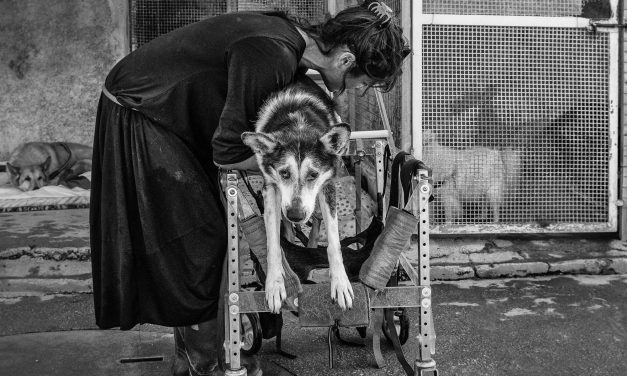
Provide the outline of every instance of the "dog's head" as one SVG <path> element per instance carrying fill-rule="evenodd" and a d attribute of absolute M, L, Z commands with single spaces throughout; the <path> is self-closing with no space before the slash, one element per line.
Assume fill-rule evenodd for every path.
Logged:
<path fill-rule="evenodd" d="M 15 166 L 7 162 L 7 168 L 10 176 L 10 180 L 13 186 L 23 191 L 31 191 L 42 187 L 48 185 L 48 172 L 51 162 L 51 158 L 47 157 L 46 161 L 42 164 L 25 166 Z"/>
<path fill-rule="evenodd" d="M 345 123 L 340 123 L 333 126 L 325 133 L 318 132 L 312 127 L 287 127 L 293 131 L 279 131 L 271 133 L 257 132 L 245 132 L 242 136 L 243 142 L 250 147 L 255 153 L 266 183 L 274 185 L 278 188 L 281 196 L 281 209 L 285 217 L 293 223 L 304 223 L 309 219 L 315 208 L 316 198 L 323 186 L 329 182 L 336 172 L 336 161 L 346 150 L 350 136 L 350 127 Z"/>

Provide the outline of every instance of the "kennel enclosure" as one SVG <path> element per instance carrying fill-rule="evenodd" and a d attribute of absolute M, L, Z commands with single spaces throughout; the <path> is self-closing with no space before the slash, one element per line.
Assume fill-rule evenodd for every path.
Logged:
<path fill-rule="evenodd" d="M 413 60 L 413 85 L 421 94 L 414 93 L 412 105 L 413 115 L 414 144 L 423 147 L 415 153 L 426 160 L 444 161 L 460 169 L 445 184 L 444 198 L 435 204 L 432 222 L 434 233 L 503 233 L 613 232 L 617 229 L 618 149 L 618 28 L 595 28 L 595 18 L 603 19 L 603 24 L 615 23 L 616 2 L 555 0 L 551 1 L 444 1 L 427 0 L 412 10 L 412 38 L 423 41 Z M 489 209 L 491 205 L 487 192 L 494 195 L 494 191 L 501 191 L 497 201 L 500 216 L 498 224 Z M 462 214 L 447 215 L 446 208 L 457 205 L 462 207 Z M 457 183 L 465 186 L 450 187 Z"/>

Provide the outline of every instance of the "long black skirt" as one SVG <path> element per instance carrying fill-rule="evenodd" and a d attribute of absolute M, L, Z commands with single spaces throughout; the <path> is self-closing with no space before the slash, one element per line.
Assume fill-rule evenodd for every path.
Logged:
<path fill-rule="evenodd" d="M 191 325 L 214 318 L 217 313 L 222 264 L 226 250 L 226 222 L 221 197 L 217 168 L 209 161 L 202 161 L 190 147 L 173 133 L 148 119 L 140 113 L 120 106 L 102 95 L 97 112 L 92 171 L 92 185 L 90 211 L 90 236 L 96 322 L 99 327 L 129 329 L 138 324 L 149 323 L 167 326 L 182 326 Z"/>

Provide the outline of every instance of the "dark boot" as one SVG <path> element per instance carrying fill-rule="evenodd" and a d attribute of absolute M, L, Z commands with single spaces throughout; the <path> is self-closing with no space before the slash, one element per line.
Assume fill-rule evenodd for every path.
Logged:
<path fill-rule="evenodd" d="M 183 331 L 184 327 L 180 326 L 174 328 L 174 360 L 172 363 L 171 372 L 172 370 L 172 376 L 189 376 L 189 362 L 187 359 L 187 353 L 185 350 L 185 343 L 183 340 Z"/>
<path fill-rule="evenodd" d="M 222 376 L 223 374 L 218 364 L 217 331 L 217 320 L 214 319 L 209 321 L 192 326 L 178 327 L 174 329 L 175 345 L 175 357 L 172 369 L 173 376 Z"/>
<path fill-rule="evenodd" d="M 174 327 L 174 340 L 175 350 L 174 359 L 173 363 L 171 367 L 171 372 L 173 376 L 189 376 L 189 365 L 184 343 L 183 338 L 183 327 Z"/>

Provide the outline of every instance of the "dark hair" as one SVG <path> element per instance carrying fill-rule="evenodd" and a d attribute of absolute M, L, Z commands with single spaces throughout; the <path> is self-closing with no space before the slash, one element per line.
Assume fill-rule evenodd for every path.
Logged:
<path fill-rule="evenodd" d="M 364 73 L 373 80 L 370 86 L 374 86 L 385 92 L 390 91 L 402 73 L 401 68 L 404 59 L 411 51 L 407 41 L 403 34 L 401 27 L 397 24 L 395 19 L 387 20 L 378 16 L 367 7 L 374 2 L 367 0 L 360 6 L 351 7 L 341 11 L 337 15 L 318 25 L 312 25 L 301 18 L 289 17 L 292 21 L 315 40 L 324 44 L 328 50 L 322 52 L 326 54 L 336 47 L 347 46 L 355 56 L 357 65 L 350 73 L 357 75 Z"/>

